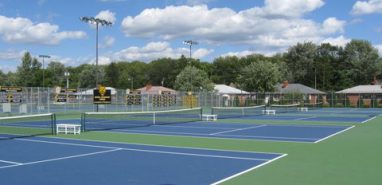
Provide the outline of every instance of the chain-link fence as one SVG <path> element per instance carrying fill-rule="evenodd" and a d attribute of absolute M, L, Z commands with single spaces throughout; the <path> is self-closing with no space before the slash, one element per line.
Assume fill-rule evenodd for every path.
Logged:
<path fill-rule="evenodd" d="M 105 112 L 111 112 L 167 110 L 202 106 L 203 108 L 218 107 L 234 107 L 253 106 L 267 104 L 292 104 L 296 103 L 303 104 L 310 104 L 321 103 L 323 107 L 347 107 L 370 108 L 382 108 L 382 94 L 338 94 L 334 92 L 330 92 L 325 94 L 313 94 L 309 95 L 298 93 L 283 94 L 277 93 L 255 93 L 230 95 L 226 94 L 218 94 L 214 92 L 200 92 L 191 94 L 186 92 L 176 92 L 168 94 L 130 94 L 128 91 L 120 89 L 113 89 L 111 93 L 111 104 L 99 104 L 97 105 L 93 103 L 93 89 L 77 89 L 74 91 L 60 92 L 53 88 L 30 87 L 24 88 L 20 91 L 0 92 L 1 105 L 0 110 L 0 115 L 32 114 L 52 112 L 53 113 L 90 112 L 96 111 Z"/>

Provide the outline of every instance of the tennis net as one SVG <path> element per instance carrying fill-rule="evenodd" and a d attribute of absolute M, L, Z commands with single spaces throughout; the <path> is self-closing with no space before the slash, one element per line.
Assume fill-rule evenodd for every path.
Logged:
<path fill-rule="evenodd" d="M 23 137 L 28 137 L 40 135 L 51 135 L 55 133 L 56 116 L 52 113 L 48 113 L 46 114 L 24 115 L 18 116 L 0 117 L 0 139 L 9 139 Z"/>
<path fill-rule="evenodd" d="M 81 123 L 83 131 L 100 130 L 123 129 L 127 128 L 142 127 L 154 125 L 174 124 L 201 121 L 202 108 L 193 108 L 191 109 L 183 109 L 175 110 L 157 111 L 135 112 L 86 112 L 82 114 L 81 119 Z"/>
<path fill-rule="evenodd" d="M 211 114 L 218 115 L 216 116 L 220 119 L 229 118 L 241 117 L 246 116 L 250 116 L 261 115 L 263 110 L 265 110 L 265 105 L 258 105 L 260 106 L 242 107 L 212 107 L 211 110 Z"/>
<path fill-rule="evenodd" d="M 293 112 L 297 112 L 299 107 L 300 107 L 300 104 L 288 104 L 284 105 L 272 104 L 274 105 L 270 105 L 269 109 L 272 110 L 276 110 L 277 113 L 284 113 Z"/>

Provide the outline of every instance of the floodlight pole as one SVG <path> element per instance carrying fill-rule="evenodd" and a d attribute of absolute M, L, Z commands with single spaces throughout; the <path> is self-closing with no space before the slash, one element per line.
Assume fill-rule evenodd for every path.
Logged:
<path fill-rule="evenodd" d="M 92 17 L 80 17 L 80 21 L 88 23 L 97 25 L 96 26 L 96 71 L 96 88 L 98 85 L 99 76 L 98 63 L 98 34 L 99 26 L 111 26 L 112 24 L 112 22 L 107 21 L 103 19 Z"/>
<path fill-rule="evenodd" d="M 45 75 L 44 60 L 46 58 L 50 58 L 50 56 L 48 55 L 39 55 L 39 57 L 43 59 L 43 67 L 42 65 L 43 69 L 43 83 L 42 84 L 44 89 L 45 85 Z"/>
<path fill-rule="evenodd" d="M 198 42 L 190 40 L 185 40 L 187 41 L 183 41 L 183 45 L 184 44 L 189 46 L 189 57 L 191 60 L 192 56 L 192 47 L 193 45 L 197 45 L 198 43 Z"/>
<path fill-rule="evenodd" d="M 133 83 L 134 79 L 135 78 L 131 77 L 127 79 L 131 81 L 131 85 L 130 90 L 133 91 Z"/>
<path fill-rule="evenodd" d="M 65 70 L 64 75 L 66 78 L 66 89 L 70 88 L 69 87 L 69 80 L 70 72 L 66 71 Z"/>
<path fill-rule="evenodd" d="M 193 45 L 197 45 L 198 43 L 198 42 L 190 40 L 187 40 L 183 41 L 183 45 L 184 44 L 189 46 L 189 65 L 191 65 L 192 59 L 192 47 Z M 193 82 L 192 78 L 192 74 L 191 73 L 190 80 L 190 89 L 191 93 L 193 89 L 192 81 Z M 192 98 L 191 101 L 191 108 L 193 107 L 192 102 Z"/>

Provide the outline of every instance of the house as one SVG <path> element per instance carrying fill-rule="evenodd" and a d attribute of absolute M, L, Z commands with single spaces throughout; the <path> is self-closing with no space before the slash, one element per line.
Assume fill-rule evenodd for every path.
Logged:
<path fill-rule="evenodd" d="M 222 84 L 218 84 L 214 85 L 214 90 L 218 95 L 222 97 L 222 100 L 223 106 L 244 106 L 246 102 L 246 100 L 250 98 L 249 93 L 240 89 Z"/>
<path fill-rule="evenodd" d="M 336 92 L 337 95 L 342 96 L 341 100 L 337 100 L 337 104 L 341 104 L 344 106 L 348 105 L 352 107 L 374 107 L 378 106 L 378 107 L 382 106 L 382 86 L 380 85 L 360 85 L 353 87 Z"/>
<path fill-rule="evenodd" d="M 284 82 L 275 86 L 275 91 L 273 94 L 273 100 L 275 101 L 279 101 L 279 98 L 285 97 L 289 95 L 292 97 L 286 97 L 289 98 L 289 103 L 296 103 L 301 98 L 303 99 L 305 103 L 311 103 L 311 104 L 315 103 L 319 103 L 321 100 L 318 100 L 321 98 L 324 104 L 327 103 L 326 98 L 326 93 L 310 87 L 297 83 L 293 83 L 289 84 L 288 81 L 284 81 Z M 303 97 L 299 97 L 297 96 L 302 96 Z"/>

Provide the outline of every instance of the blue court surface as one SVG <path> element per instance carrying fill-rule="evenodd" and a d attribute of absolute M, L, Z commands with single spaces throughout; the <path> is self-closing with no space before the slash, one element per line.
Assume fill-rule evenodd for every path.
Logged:
<path fill-rule="evenodd" d="M 36 185 L 47 184 L 62 185 L 75 184 L 88 185 L 101 184 L 114 185 L 129 184 L 140 185 L 155 184 L 168 185 L 177 184 L 188 185 L 219 184 L 286 156 L 286 154 L 231 151 L 210 150 L 204 149 L 183 148 L 102 142 L 73 140 L 53 138 L 43 138 L 35 137 L 31 138 L 4 140 L 0 141 L 0 183 L 6 185 Z"/>
<path fill-rule="evenodd" d="M 240 117 L 240 119 L 267 120 L 295 121 L 326 122 L 347 123 L 358 124 L 363 123 L 378 116 L 381 112 L 381 110 L 374 110 L 363 111 L 355 109 L 320 109 L 318 110 L 310 110 L 307 112 L 299 112 L 279 113 L 278 114 L 276 110 L 276 115 L 260 115 L 254 116 Z"/>
<path fill-rule="evenodd" d="M 333 126 L 311 125 L 287 125 L 265 124 L 248 124 L 230 123 L 208 122 L 191 122 L 189 123 L 185 123 L 164 125 L 138 126 L 129 127 L 127 124 L 125 129 L 122 128 L 107 130 L 113 132 L 134 133 L 143 134 L 170 135 L 198 137 L 219 138 L 239 139 L 280 141 L 291 142 L 301 142 L 316 143 L 324 140 L 330 137 L 350 129 L 354 126 Z M 123 125 L 124 123 L 112 122 L 115 124 Z"/>

